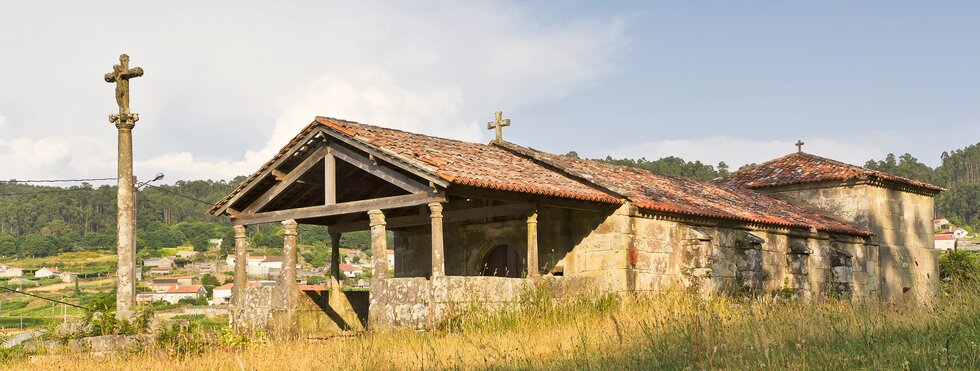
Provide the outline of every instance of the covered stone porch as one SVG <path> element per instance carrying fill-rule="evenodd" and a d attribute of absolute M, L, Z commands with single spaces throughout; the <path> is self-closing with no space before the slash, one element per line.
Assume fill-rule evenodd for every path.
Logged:
<path fill-rule="evenodd" d="M 310 127 L 211 212 L 230 215 L 235 229 L 235 285 L 232 295 L 231 324 L 240 330 L 261 329 L 287 334 L 310 323 L 303 317 L 318 308 L 324 313 L 312 323 L 324 323 L 323 315 L 342 329 L 405 327 L 431 327 L 455 308 L 469 307 L 474 303 L 490 308 L 517 300 L 529 278 L 539 277 L 542 271 L 554 273 L 557 259 L 539 262 L 538 211 L 573 210 L 592 214 L 603 211 L 603 204 L 453 185 L 446 180 L 420 170 L 397 158 L 321 127 Z M 248 248 L 247 226 L 264 223 L 281 223 L 283 227 L 283 267 L 276 287 L 247 287 L 246 259 Z M 298 224 L 318 225 L 328 229 L 331 241 L 330 278 L 324 292 L 296 284 Z M 372 274 L 367 311 L 357 294 L 344 293 L 339 242 L 345 233 L 370 230 Z M 459 228 L 479 228 L 484 225 L 505 226 L 511 235 L 520 235 L 496 246 L 491 242 L 459 240 Z M 481 255 L 446 274 L 446 222 L 454 226 L 449 248 L 453 254 Z M 387 256 L 389 231 L 394 234 L 395 266 L 389 266 Z M 356 315 L 368 313 L 366 321 Z"/>

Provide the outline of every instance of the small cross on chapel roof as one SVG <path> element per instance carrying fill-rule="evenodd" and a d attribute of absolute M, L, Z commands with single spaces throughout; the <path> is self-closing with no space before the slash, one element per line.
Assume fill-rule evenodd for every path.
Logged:
<path fill-rule="evenodd" d="M 502 128 L 506 126 L 510 126 L 510 119 L 503 119 L 502 111 L 496 111 L 495 114 L 495 121 L 488 122 L 487 129 L 490 130 L 496 130 L 496 134 L 494 142 L 502 142 Z"/>
<path fill-rule="evenodd" d="M 805 143 L 801 140 L 798 140 L 795 144 L 798 148 L 798 152 L 802 152 L 802 147 Z"/>

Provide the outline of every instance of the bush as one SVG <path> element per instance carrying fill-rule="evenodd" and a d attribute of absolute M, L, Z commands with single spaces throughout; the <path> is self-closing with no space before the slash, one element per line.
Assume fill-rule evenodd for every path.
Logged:
<path fill-rule="evenodd" d="M 942 280 L 947 281 L 959 280 L 964 281 L 980 279 L 980 258 L 977 253 L 973 252 L 958 250 L 948 250 L 940 254 L 939 259 L 939 266 L 940 276 Z"/>

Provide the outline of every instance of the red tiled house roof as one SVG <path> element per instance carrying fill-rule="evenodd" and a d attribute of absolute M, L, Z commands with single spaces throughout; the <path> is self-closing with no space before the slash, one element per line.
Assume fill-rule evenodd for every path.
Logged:
<path fill-rule="evenodd" d="M 614 189 L 623 194 L 639 208 L 670 213 L 803 228 L 813 227 L 819 230 L 865 236 L 870 236 L 869 232 L 824 215 L 751 190 L 699 181 L 687 178 L 662 175 L 645 170 L 601 162 L 551 154 L 521 147 L 508 143 L 500 144 L 517 152 L 521 152 L 569 172 L 574 176 L 590 180 Z"/>
<path fill-rule="evenodd" d="M 266 164 L 209 211 L 219 214 L 235 195 L 241 192 L 280 157 L 289 155 L 290 149 L 318 128 L 355 140 L 396 158 L 418 170 L 445 180 L 450 186 L 458 185 L 611 204 L 621 204 L 628 200 L 642 209 L 695 216 L 818 230 L 870 237 L 869 232 L 813 211 L 801 208 L 763 194 L 742 188 L 660 175 L 643 170 L 544 153 L 505 142 L 487 145 L 440 138 L 330 118 L 318 117 Z"/>
<path fill-rule="evenodd" d="M 718 182 L 731 184 L 752 189 L 833 181 L 839 181 L 865 179 L 891 182 L 907 186 L 911 186 L 933 192 L 943 191 L 943 188 L 930 184 L 852 165 L 803 152 L 797 152 L 754 166 L 737 171 L 722 179 Z"/>

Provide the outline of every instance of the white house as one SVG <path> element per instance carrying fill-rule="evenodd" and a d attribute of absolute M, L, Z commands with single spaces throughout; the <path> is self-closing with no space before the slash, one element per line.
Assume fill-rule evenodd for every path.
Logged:
<path fill-rule="evenodd" d="M 160 266 L 156 267 L 152 267 L 148 272 L 149 275 L 167 275 L 171 273 L 172 271 L 170 266 L 165 266 L 161 267 Z"/>
<path fill-rule="evenodd" d="M 35 278 L 43 278 L 52 277 L 60 274 L 61 272 L 56 268 L 47 267 L 43 267 L 35 271 Z"/>
<path fill-rule="evenodd" d="M 188 298 L 193 299 L 197 299 L 206 295 L 206 290 L 201 284 L 195 284 L 193 285 L 173 285 L 162 291 L 141 293 L 137 297 L 137 301 L 142 302 L 164 301 L 175 305 L 179 300 Z"/>
<path fill-rule="evenodd" d="M 350 278 L 354 278 L 355 276 L 363 273 L 363 269 L 361 267 L 347 264 L 340 264 L 340 269 L 344 274 L 346 276 Z"/>
<path fill-rule="evenodd" d="M 174 265 L 174 258 L 170 257 L 155 257 L 153 258 L 148 258 L 143 261 L 143 266 L 150 267 L 170 267 Z"/>
<path fill-rule="evenodd" d="M 71 283 L 77 281 L 78 277 L 77 273 L 71 272 L 62 272 L 59 274 L 59 278 L 65 283 Z"/>
<path fill-rule="evenodd" d="M 228 283 L 214 288 L 212 292 L 212 301 L 209 303 L 212 305 L 221 305 L 229 303 L 234 286 L 234 283 Z M 255 287 L 260 286 L 260 282 L 254 281 L 249 281 L 247 284 L 248 287 Z"/>
<path fill-rule="evenodd" d="M 247 255 L 247 261 L 246 266 L 257 266 L 264 261 L 269 257 L 262 255 Z M 235 264 L 236 257 L 233 253 L 226 256 L 226 264 L 230 266 L 234 266 Z"/>
<path fill-rule="evenodd" d="M 281 269 L 283 261 L 282 256 L 268 256 L 264 259 L 257 265 L 261 266 L 270 268 Z"/>
<path fill-rule="evenodd" d="M 0 264 L 0 277 L 19 277 L 23 275 L 23 269 L 18 267 L 14 267 L 2 264 Z"/>
<path fill-rule="evenodd" d="M 156 292 L 160 292 L 165 291 L 172 286 L 188 286 L 200 284 L 200 279 L 195 276 L 178 276 L 174 277 L 160 277 L 154 278 L 152 282 L 146 285 L 147 287 Z"/>
<path fill-rule="evenodd" d="M 395 265 L 394 258 L 395 260 L 395 254 L 393 249 L 388 249 L 387 251 L 387 255 L 388 267 L 393 268 Z"/>
<path fill-rule="evenodd" d="M 953 250 L 956 246 L 956 239 L 954 235 L 950 233 L 943 233 L 941 234 L 935 234 L 934 237 L 935 245 L 935 249 L 940 250 Z"/>

